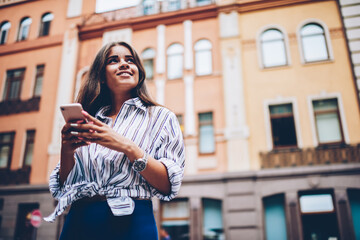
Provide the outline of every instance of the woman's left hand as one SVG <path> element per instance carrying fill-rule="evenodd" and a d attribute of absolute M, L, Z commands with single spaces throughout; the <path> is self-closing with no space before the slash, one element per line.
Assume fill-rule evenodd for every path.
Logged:
<path fill-rule="evenodd" d="M 83 115 L 84 115 L 88 122 L 89 123 L 78 124 L 74 123 L 70 126 L 75 130 L 70 133 L 77 137 L 81 140 L 85 142 L 92 143 L 96 143 L 113 150 L 121 152 L 125 152 L 129 145 L 134 144 L 130 140 L 124 137 L 116 132 L 110 127 L 104 123 L 88 114 L 87 112 L 83 111 Z"/>

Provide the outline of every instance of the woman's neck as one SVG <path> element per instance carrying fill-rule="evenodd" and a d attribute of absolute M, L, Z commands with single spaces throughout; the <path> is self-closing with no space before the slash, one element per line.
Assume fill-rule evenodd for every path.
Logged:
<path fill-rule="evenodd" d="M 126 96 L 124 95 L 121 96 L 117 95 L 112 97 L 112 103 L 111 110 L 109 114 L 109 116 L 112 116 L 117 115 L 121 108 L 124 103 L 125 102 L 130 99 L 133 98 L 131 95 Z"/>

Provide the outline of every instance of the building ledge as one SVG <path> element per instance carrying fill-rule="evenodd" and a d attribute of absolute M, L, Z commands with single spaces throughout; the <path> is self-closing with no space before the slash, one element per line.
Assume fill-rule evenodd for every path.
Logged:
<path fill-rule="evenodd" d="M 45 48 L 48 48 L 54 46 L 61 45 L 63 40 L 63 36 L 61 33 L 60 35 L 48 36 L 40 37 L 36 39 L 31 40 L 27 40 L 11 43 L 7 43 L 3 45 L 0 45 L 0 56 L 2 56 L 16 53 Z"/>
<path fill-rule="evenodd" d="M 290 167 L 285 168 L 271 169 L 264 169 L 252 171 L 231 172 L 225 173 L 219 173 L 199 175 L 190 175 L 184 176 L 183 184 L 187 184 L 203 182 L 225 182 L 237 180 L 245 181 L 264 180 L 262 179 L 277 178 L 275 179 L 284 178 L 302 177 L 304 176 L 316 174 L 325 175 L 340 175 L 338 174 L 347 175 L 360 175 L 360 163 L 351 163 L 347 164 L 335 164 L 312 166 Z"/>

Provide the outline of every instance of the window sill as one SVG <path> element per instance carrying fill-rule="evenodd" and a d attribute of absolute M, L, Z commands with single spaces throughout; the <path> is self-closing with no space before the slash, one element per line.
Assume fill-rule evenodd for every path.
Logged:
<path fill-rule="evenodd" d="M 321 64 L 327 64 L 332 63 L 335 61 L 332 59 L 324 59 L 326 60 L 310 61 L 309 62 L 303 61 L 302 64 L 304 66 L 309 66 Z"/>
<path fill-rule="evenodd" d="M 29 112 L 38 111 L 39 109 L 41 97 L 33 97 L 33 98 L 26 100 L 16 100 L 6 101 L 0 102 L 0 116 L 2 115 L 19 114 L 17 113 Z"/>

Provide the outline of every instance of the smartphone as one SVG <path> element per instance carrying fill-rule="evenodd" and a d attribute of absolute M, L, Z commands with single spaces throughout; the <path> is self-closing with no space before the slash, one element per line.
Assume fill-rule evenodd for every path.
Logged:
<path fill-rule="evenodd" d="M 86 119 L 82 113 L 83 109 L 81 104 L 79 103 L 72 103 L 70 104 L 65 104 L 60 106 L 60 109 L 64 118 L 66 122 L 75 122 L 81 120 L 85 121 L 86 123 Z"/>

